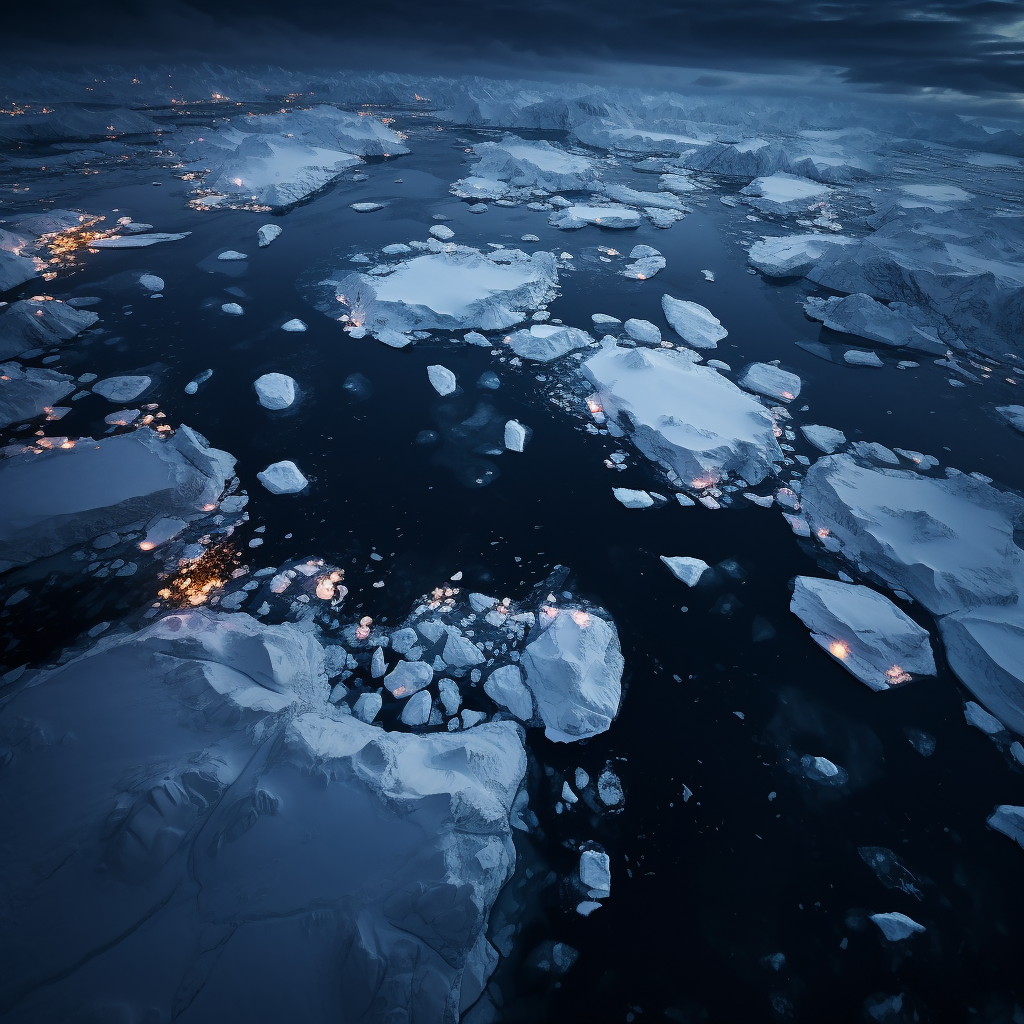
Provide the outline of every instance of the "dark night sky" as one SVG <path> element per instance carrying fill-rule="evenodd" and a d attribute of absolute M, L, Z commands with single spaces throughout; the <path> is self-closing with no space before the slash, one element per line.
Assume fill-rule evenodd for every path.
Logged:
<path fill-rule="evenodd" d="M 3 16 L 6 58 L 30 61 L 143 62 L 209 59 L 228 64 L 269 62 L 286 66 L 365 67 L 452 73 L 598 76 L 604 70 L 633 65 L 709 70 L 727 74 L 704 76 L 704 85 L 729 84 L 729 74 L 794 73 L 834 67 L 847 82 L 875 91 L 912 92 L 930 88 L 993 97 L 1024 92 L 1024 0 L 650 0 L 646 3 L 626 0 L 368 0 L 364 3 L 254 0 L 208 4 L 178 0 L 160 2 L 57 3 L 10 5 Z"/>

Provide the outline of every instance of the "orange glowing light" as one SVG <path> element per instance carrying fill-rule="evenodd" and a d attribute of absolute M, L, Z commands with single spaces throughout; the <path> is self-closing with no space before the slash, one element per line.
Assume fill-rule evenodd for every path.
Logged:
<path fill-rule="evenodd" d="M 140 542 L 138 546 L 143 551 L 149 551 L 155 548 L 156 545 L 152 542 L 147 540 Z"/>
<path fill-rule="evenodd" d="M 911 680 L 912 676 L 906 672 L 898 665 L 894 665 L 886 671 L 886 678 L 888 685 L 893 686 L 902 684 Z"/>
<path fill-rule="evenodd" d="M 335 594 L 335 587 L 329 578 L 325 578 L 318 580 L 316 587 L 316 596 L 323 600 L 330 600 L 334 598 Z"/>
<path fill-rule="evenodd" d="M 591 623 L 591 616 L 586 612 L 579 610 L 575 610 L 570 613 L 573 620 L 579 627 L 586 628 Z"/>
<path fill-rule="evenodd" d="M 829 651 L 831 655 L 840 660 L 845 659 L 849 653 L 849 648 L 843 641 L 832 641 L 829 646 Z"/>
<path fill-rule="evenodd" d="M 822 527 L 817 530 L 817 535 L 820 539 L 824 539 L 830 535 L 830 531 L 826 528 Z"/>

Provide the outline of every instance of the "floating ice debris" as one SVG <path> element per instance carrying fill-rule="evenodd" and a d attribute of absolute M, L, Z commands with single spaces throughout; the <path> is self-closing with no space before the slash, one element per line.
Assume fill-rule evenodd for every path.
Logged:
<path fill-rule="evenodd" d="M 825 579 L 797 576 L 790 609 L 811 631 L 812 639 L 853 675 L 874 690 L 885 690 L 904 683 L 919 675 L 934 676 L 935 668 L 928 631 L 918 625 L 884 596 L 866 587 Z"/>
<path fill-rule="evenodd" d="M 1019 431 L 1024 432 L 1024 406 L 1016 405 L 1010 405 L 1006 406 L 997 406 L 996 411 L 1004 420 Z"/>
<path fill-rule="evenodd" d="M 754 243 L 749 250 L 748 261 L 755 269 L 770 277 L 802 276 L 810 270 L 827 251 L 844 246 L 857 245 L 857 239 L 840 235 L 803 234 L 780 237 L 766 237 Z"/>
<path fill-rule="evenodd" d="M 294 403 L 296 395 L 296 382 L 290 376 L 275 372 L 261 375 L 254 383 L 254 388 L 257 394 L 260 405 L 271 410 L 278 410 L 287 408 Z"/>
<path fill-rule="evenodd" d="M 647 491 L 617 487 L 612 489 L 614 497 L 627 508 L 633 509 L 650 507 L 654 504 L 654 500 Z"/>
<path fill-rule="evenodd" d="M 469 206 L 468 209 L 470 213 L 479 214 L 486 213 L 488 209 L 487 203 L 477 203 Z"/>
<path fill-rule="evenodd" d="M 580 856 L 579 871 L 580 880 L 584 888 L 588 890 L 588 894 L 591 898 L 600 899 L 610 896 L 611 873 L 610 866 L 610 858 L 606 852 L 594 850 L 584 850 Z"/>
<path fill-rule="evenodd" d="M 915 750 L 924 757 L 928 757 L 932 755 L 936 748 L 936 742 L 935 737 L 921 730 L 907 727 L 904 731 L 908 741 Z"/>
<path fill-rule="evenodd" d="M 622 321 L 615 317 L 601 313 L 594 313 L 591 317 L 592 321 L 597 328 L 612 328 L 616 326 L 621 325 Z"/>
<path fill-rule="evenodd" d="M 237 303 L 231 302 L 229 303 L 221 304 L 221 309 L 225 314 L 234 315 L 243 315 L 244 311 L 243 307 Z"/>
<path fill-rule="evenodd" d="M 287 332 L 303 332 L 307 330 L 307 326 L 301 319 L 293 318 L 281 325 L 281 329 Z"/>
<path fill-rule="evenodd" d="M 450 228 L 443 224 L 435 224 L 429 228 L 429 234 L 442 241 L 447 241 L 455 236 L 455 232 Z"/>
<path fill-rule="evenodd" d="M 825 786 L 841 787 L 847 783 L 849 776 L 845 770 L 827 758 L 808 754 L 802 756 L 799 760 L 799 771 L 809 780 Z"/>
<path fill-rule="evenodd" d="M 521 241 L 531 242 L 540 242 L 540 237 L 534 234 L 528 234 L 521 235 Z"/>
<path fill-rule="evenodd" d="M 430 684 L 434 673 L 430 665 L 422 661 L 401 661 L 395 667 L 384 679 L 384 684 L 395 697 L 403 697 L 423 689 Z"/>
<path fill-rule="evenodd" d="M 696 364 L 688 350 L 624 349 L 606 341 L 599 352 L 582 364 L 584 372 L 599 390 L 602 406 L 609 418 L 625 415 L 631 426 L 631 440 L 646 457 L 662 465 L 683 486 L 704 490 L 733 472 L 751 484 L 760 483 L 783 457 L 775 437 L 772 417 L 762 404 L 713 369 Z"/>
<path fill-rule="evenodd" d="M 135 248 L 144 247 L 161 242 L 179 240 L 188 236 L 192 232 L 184 232 L 180 233 L 151 233 L 90 239 L 89 248 Z"/>
<path fill-rule="evenodd" d="M 574 205 L 556 211 L 549 216 L 548 223 L 557 228 L 565 230 L 577 230 L 592 224 L 603 228 L 620 229 L 637 228 L 641 222 L 641 214 L 624 206 L 596 206 Z"/>
<path fill-rule="evenodd" d="M 820 321 L 830 330 L 858 336 L 877 343 L 893 347 L 915 349 L 943 356 L 948 348 L 938 337 L 934 328 L 915 325 L 909 315 L 912 308 L 903 303 L 894 303 L 888 306 L 863 293 L 858 293 L 841 297 L 818 298 L 813 296 L 805 301 L 804 308 L 808 316 Z"/>
<path fill-rule="evenodd" d="M 666 267 L 666 259 L 659 254 L 638 259 L 633 263 L 629 264 L 621 271 L 622 275 L 628 278 L 638 280 L 646 280 L 651 278 Z"/>
<path fill-rule="evenodd" d="M 125 409 L 113 413 L 107 414 L 104 418 L 104 422 L 111 426 L 128 426 L 135 422 L 141 415 L 141 409 Z"/>
<path fill-rule="evenodd" d="M 989 826 L 1015 841 L 1024 849 L 1024 807 L 1004 804 L 996 807 L 994 813 L 986 820 Z"/>
<path fill-rule="evenodd" d="M 988 713 L 979 705 L 972 701 L 966 701 L 964 709 L 964 714 L 966 722 L 988 735 L 997 735 L 1005 730 L 1003 723 L 997 718 Z"/>
<path fill-rule="evenodd" d="M 427 367 L 428 380 L 440 396 L 446 396 L 455 392 L 457 388 L 457 381 L 454 373 L 442 365 L 436 364 Z"/>
<path fill-rule="evenodd" d="M 548 362 L 591 344 L 594 339 L 586 332 L 576 328 L 552 324 L 536 324 L 527 329 L 519 330 L 510 335 L 509 344 L 515 354 L 522 358 L 538 362 Z"/>
<path fill-rule="evenodd" d="M 472 168 L 472 179 L 506 183 L 514 188 L 540 188 L 549 191 L 585 189 L 599 177 L 592 160 L 587 157 L 569 153 L 547 141 L 526 140 L 510 134 L 497 142 L 481 142 L 474 146 L 474 153 L 479 158 Z M 455 186 L 456 194 L 461 194 L 466 182 L 457 182 Z"/>
<path fill-rule="evenodd" d="M 98 314 L 77 309 L 69 304 L 48 298 L 34 298 L 13 302 L 0 313 L 0 359 L 8 359 L 36 349 L 55 345 L 74 337 L 97 322 Z"/>
<path fill-rule="evenodd" d="M 92 391 L 114 403 L 130 402 L 143 393 L 151 386 L 152 380 L 149 376 L 139 375 L 107 378 L 93 385 Z"/>
<path fill-rule="evenodd" d="M 465 335 L 463 339 L 466 343 L 479 347 L 490 347 L 490 343 L 486 337 L 478 332 L 474 331 L 470 331 Z"/>
<path fill-rule="evenodd" d="M 5 246 L 0 246 L 0 293 L 15 289 L 38 276 L 42 273 L 34 259 L 9 251 Z"/>
<path fill-rule="evenodd" d="M 711 349 L 717 347 L 717 343 L 728 336 L 728 332 L 707 308 L 693 302 L 676 299 L 666 293 L 661 300 L 665 317 L 672 329 L 689 344 L 698 349 Z"/>
<path fill-rule="evenodd" d="M 769 176 L 759 177 L 739 191 L 747 204 L 762 212 L 776 214 L 805 213 L 810 203 L 828 198 L 832 194 L 832 189 L 818 182 L 802 177 L 786 173 L 776 173 Z"/>
<path fill-rule="evenodd" d="M 199 374 L 185 386 L 184 390 L 186 394 L 193 394 L 197 393 L 199 386 L 213 376 L 213 369 L 207 369 Z"/>
<path fill-rule="evenodd" d="M 522 683 L 522 672 L 518 665 L 505 665 L 494 670 L 484 682 L 484 692 L 496 703 L 506 708 L 520 721 L 529 722 L 533 716 L 533 704 L 530 692 Z"/>
<path fill-rule="evenodd" d="M 506 422 L 504 429 L 504 442 L 506 449 L 516 452 L 523 452 L 525 444 L 527 440 L 527 430 L 518 420 L 510 420 Z"/>
<path fill-rule="evenodd" d="M 350 204 L 350 208 L 360 213 L 367 212 L 372 212 L 380 210 L 384 208 L 384 204 L 373 202 L 359 202 Z"/>
<path fill-rule="evenodd" d="M 0 364 L 0 427 L 46 415 L 48 410 L 52 410 L 61 399 L 75 390 L 73 378 L 50 369 L 30 367 L 24 369 L 16 363 Z"/>
<path fill-rule="evenodd" d="M 898 912 L 871 914 L 870 919 L 879 927 L 886 939 L 892 942 L 904 940 L 913 934 L 926 931 L 925 927 L 903 914 Z"/>
<path fill-rule="evenodd" d="M 621 695 L 621 678 L 624 664 L 614 624 L 594 614 L 563 607 L 554 610 L 554 617 L 542 613 L 538 636 L 532 633 L 519 661 L 525 673 L 525 682 L 533 694 L 548 738 L 557 742 L 572 742 L 606 731 L 617 712 Z"/>
<path fill-rule="evenodd" d="M 709 359 L 706 365 L 711 368 L 725 372 L 731 372 L 732 368 L 728 363 L 718 359 Z"/>
<path fill-rule="evenodd" d="M 702 560 L 691 556 L 662 556 L 660 558 L 670 570 L 675 577 L 691 587 L 695 586 L 705 572 L 710 568 L 708 564 Z"/>
<path fill-rule="evenodd" d="M 599 798 L 602 804 L 610 808 L 620 808 L 624 803 L 624 792 L 620 781 L 616 774 L 609 768 L 605 768 L 599 776 L 597 785 Z"/>
<path fill-rule="evenodd" d="M 921 899 L 921 893 L 915 884 L 917 880 L 892 851 L 882 847 L 858 847 L 858 853 L 862 859 L 874 873 L 880 882 L 888 889 L 897 889 Z"/>
<path fill-rule="evenodd" d="M 632 318 L 625 321 L 624 327 L 627 335 L 637 341 L 649 344 L 658 344 L 661 340 L 661 333 L 659 327 L 647 320 Z"/>
<path fill-rule="evenodd" d="M 257 474 L 257 478 L 267 490 L 274 494 L 292 494 L 300 492 L 308 486 L 308 480 L 291 460 L 284 460 L 272 464 Z"/>
<path fill-rule="evenodd" d="M 353 706 L 352 712 L 355 717 L 366 724 L 372 723 L 383 706 L 383 697 L 378 693 L 364 693 L 358 697 Z"/>
<path fill-rule="evenodd" d="M 575 768 L 574 779 L 577 790 L 582 791 L 589 785 L 590 777 L 588 773 L 583 768 Z"/>
<path fill-rule="evenodd" d="M 800 377 L 771 364 L 756 361 L 744 368 L 738 381 L 741 387 L 775 399 L 788 402 L 798 398 L 802 384 Z"/>
<path fill-rule="evenodd" d="M 233 250 L 225 250 L 218 255 L 216 259 L 223 261 L 239 261 L 249 259 L 246 254 Z"/>
<path fill-rule="evenodd" d="M 837 448 L 846 443 L 846 435 L 840 430 L 827 426 L 811 424 L 800 426 L 801 432 L 809 442 L 821 451 L 827 454 L 832 454 Z"/>
<path fill-rule="evenodd" d="M 259 247 L 265 247 L 270 245 L 275 239 L 281 235 L 283 229 L 278 224 L 268 223 L 260 227 L 257 232 L 258 243 Z"/>
<path fill-rule="evenodd" d="M 715 275 L 713 271 L 704 268 L 701 272 L 706 282 L 713 283 L 715 280 Z"/>
<path fill-rule="evenodd" d="M 412 695 L 405 704 L 400 717 L 403 723 L 412 727 L 418 727 L 426 724 L 430 716 L 431 708 L 431 697 L 428 691 L 420 690 Z"/>
<path fill-rule="evenodd" d="M 884 363 L 876 353 L 865 350 L 847 350 L 844 354 L 844 360 L 847 364 L 851 365 L 871 367 L 883 367 Z"/>
<path fill-rule="evenodd" d="M 576 907 L 576 912 L 582 916 L 587 917 L 596 910 L 602 907 L 601 903 L 591 900 L 579 902 Z"/>
<path fill-rule="evenodd" d="M 158 293 L 163 291 L 165 287 L 165 283 L 163 279 L 155 275 L 149 274 L 141 274 L 138 280 L 141 287 L 147 291 L 154 293 Z"/>
<path fill-rule="evenodd" d="M 70 449 L 55 448 L 40 454 L 17 455 L 0 462 L 0 493 L 4 501 L 4 527 L 0 534 L 0 571 L 55 553 L 87 538 L 123 528 L 155 513 L 191 518 L 213 509 L 233 471 L 234 458 L 214 448 L 183 423 L 171 437 L 145 428 L 95 441 L 83 437 Z"/>
<path fill-rule="evenodd" d="M 676 492 L 675 497 L 678 504 L 682 507 L 695 507 L 695 502 L 689 496 L 680 492 Z"/>
<path fill-rule="evenodd" d="M 147 524 L 145 537 L 139 546 L 144 550 L 151 550 L 167 542 L 180 534 L 187 524 L 184 520 L 172 517 L 160 516 L 151 521 Z"/>

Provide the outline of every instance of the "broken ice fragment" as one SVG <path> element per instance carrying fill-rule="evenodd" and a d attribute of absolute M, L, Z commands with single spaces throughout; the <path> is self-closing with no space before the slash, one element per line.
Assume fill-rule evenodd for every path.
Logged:
<path fill-rule="evenodd" d="M 237 303 L 231 302 L 229 303 L 221 304 L 221 309 L 225 314 L 239 316 L 244 314 L 244 310 L 242 306 Z"/>
<path fill-rule="evenodd" d="M 801 425 L 800 429 L 806 439 L 817 448 L 827 454 L 831 454 L 841 445 L 846 443 L 846 436 L 841 430 L 823 425 Z"/>
<path fill-rule="evenodd" d="M 968 723 L 988 735 L 997 735 L 1005 730 L 1003 723 L 997 718 L 987 712 L 979 705 L 972 701 L 966 701 L 964 708 L 965 719 Z"/>
<path fill-rule="evenodd" d="M 428 691 L 421 690 L 411 695 L 401 713 L 401 720 L 407 725 L 414 727 L 421 726 L 427 723 L 430 715 L 431 705 L 431 697 Z"/>
<path fill-rule="evenodd" d="M 89 248 L 132 248 L 143 247 L 166 241 L 179 240 L 191 234 L 191 232 L 181 233 L 152 233 L 89 239 Z"/>
<path fill-rule="evenodd" d="M 506 708 L 520 721 L 529 722 L 533 716 L 533 705 L 529 690 L 523 685 L 521 668 L 516 665 L 505 665 L 494 670 L 484 683 L 484 691 L 496 703 Z"/>
<path fill-rule="evenodd" d="M 283 229 L 279 225 L 270 223 L 261 226 L 258 230 L 257 235 L 259 247 L 266 247 L 274 240 L 281 235 Z"/>
<path fill-rule="evenodd" d="M 674 331 L 689 344 L 698 349 L 712 349 L 717 347 L 717 343 L 728 336 L 728 332 L 708 309 L 696 303 L 677 299 L 665 293 L 662 298 L 662 306 L 666 319 Z"/>
<path fill-rule="evenodd" d="M 999 805 L 987 820 L 989 826 L 1017 842 L 1024 849 L 1024 807 L 1011 805 Z"/>
<path fill-rule="evenodd" d="M 675 577 L 691 587 L 695 586 L 705 572 L 710 568 L 708 564 L 700 559 L 688 556 L 662 556 L 660 558 L 670 570 Z"/>
<path fill-rule="evenodd" d="M 218 255 L 216 259 L 223 261 L 239 261 L 248 259 L 246 254 L 233 250 L 225 250 Z"/>
<path fill-rule="evenodd" d="M 193 394 L 197 393 L 199 386 L 213 376 L 213 369 L 207 369 L 199 374 L 185 386 L 184 390 L 186 394 Z"/>
<path fill-rule="evenodd" d="M 272 494 L 292 494 L 300 492 L 308 486 L 308 480 L 291 460 L 284 460 L 268 466 L 256 475 L 258 479 Z"/>
<path fill-rule="evenodd" d="M 593 340 L 589 334 L 579 329 L 556 324 L 535 324 L 527 330 L 518 330 L 509 337 L 510 346 L 517 356 L 539 362 L 548 362 L 591 344 Z"/>
<path fill-rule="evenodd" d="M 148 376 L 124 376 L 107 378 L 93 385 L 93 392 L 99 394 L 114 403 L 130 402 L 147 390 L 152 385 L 152 379 Z"/>
<path fill-rule="evenodd" d="M 614 772 L 609 768 L 605 768 L 601 773 L 598 779 L 598 796 L 600 800 L 606 807 L 613 808 L 621 807 L 624 802 L 624 792 L 620 781 Z"/>
<path fill-rule="evenodd" d="M 423 689 L 431 682 L 434 673 L 430 665 L 422 661 L 401 661 L 395 667 L 384 679 L 384 684 L 395 697 L 403 697 Z"/>
<path fill-rule="evenodd" d="M 351 209 L 361 213 L 364 212 L 373 212 L 384 208 L 384 204 L 373 202 L 359 202 L 357 203 L 349 204 Z"/>
<path fill-rule="evenodd" d="M 164 280 L 156 275 L 148 274 L 142 274 L 139 278 L 139 283 L 142 288 L 150 292 L 157 293 L 163 291 L 165 286 Z"/>
<path fill-rule="evenodd" d="M 434 364 L 427 367 L 428 380 L 440 396 L 446 396 L 454 393 L 457 387 L 456 375 L 441 364 Z"/>
<path fill-rule="evenodd" d="M 261 376 L 254 383 L 254 388 L 257 394 L 260 405 L 267 409 L 278 410 L 287 408 L 293 404 L 296 396 L 296 384 L 293 378 L 284 374 L 273 372 Z"/>
<path fill-rule="evenodd" d="M 787 402 L 791 401 L 799 396 L 802 383 L 800 377 L 771 364 L 760 362 L 754 362 L 745 367 L 738 381 L 740 386 L 771 398 Z"/>
<path fill-rule="evenodd" d="M 996 412 L 1000 414 L 1004 420 L 1019 431 L 1024 432 L 1024 406 L 1016 405 L 1008 405 L 1006 406 L 996 406 Z"/>
<path fill-rule="evenodd" d="M 647 320 L 632 318 L 625 321 L 624 327 L 627 334 L 635 340 L 649 344 L 658 344 L 661 340 L 661 333 L 659 327 Z"/>
<path fill-rule="evenodd" d="M 447 241 L 455 236 L 455 232 L 450 228 L 443 224 L 437 224 L 430 227 L 429 232 L 432 236 L 443 241 Z"/>
<path fill-rule="evenodd" d="M 633 509 L 650 507 L 654 504 L 654 500 L 647 491 L 624 488 L 613 488 L 613 494 L 616 499 L 627 508 Z"/>
<path fill-rule="evenodd" d="M 870 919 L 879 927 L 886 939 L 893 942 L 903 940 L 915 933 L 925 932 L 926 928 L 902 913 L 892 912 L 869 915 Z"/>
<path fill-rule="evenodd" d="M 580 855 L 579 871 L 580 879 L 589 896 L 596 899 L 607 898 L 610 894 L 610 858 L 606 852 L 594 850 L 586 850 Z"/>
<path fill-rule="evenodd" d="M 860 366 L 875 367 L 883 367 L 884 363 L 875 352 L 863 350 L 849 350 L 844 353 L 844 360 L 847 364 Z"/>
<path fill-rule="evenodd" d="M 598 206 L 574 205 L 557 210 L 548 217 L 548 224 L 563 230 L 577 230 L 589 225 L 613 229 L 626 229 L 639 227 L 641 220 L 640 214 L 624 206 Z"/>
<path fill-rule="evenodd" d="M 518 420 L 510 420 L 506 422 L 504 429 L 504 442 L 506 449 L 515 452 L 523 452 L 527 437 L 527 430 Z"/>
<path fill-rule="evenodd" d="M 358 697 L 353 706 L 353 715 L 361 721 L 368 724 L 372 722 L 380 711 L 383 704 L 382 696 L 377 693 L 364 693 Z"/>
<path fill-rule="evenodd" d="M 307 330 L 307 326 L 301 319 L 294 318 L 287 321 L 281 325 L 281 329 L 287 332 L 303 332 Z"/>

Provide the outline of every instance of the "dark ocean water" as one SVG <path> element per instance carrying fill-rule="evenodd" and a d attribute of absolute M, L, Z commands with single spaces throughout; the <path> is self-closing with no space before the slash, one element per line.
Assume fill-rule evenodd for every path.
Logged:
<path fill-rule="evenodd" d="M 60 204 L 153 223 L 159 231 L 192 231 L 182 242 L 84 256 L 76 272 L 50 283 L 54 296 L 100 294 L 103 333 L 66 344 L 56 368 L 77 375 L 150 373 L 158 383 L 145 398 L 235 456 L 251 517 L 237 535 L 243 545 L 265 526 L 263 547 L 242 553 L 253 570 L 312 553 L 348 567 L 349 609 L 400 620 L 417 597 L 461 570 L 468 589 L 523 597 L 558 564 L 571 567 L 577 591 L 606 607 L 616 621 L 627 665 L 621 714 L 607 733 L 581 744 L 556 745 L 530 732 L 530 794 L 541 828 L 519 842 L 521 865 L 501 904 L 518 898 L 522 933 L 494 977 L 508 1021 L 596 1021 L 871 1020 L 865 1005 L 900 994 L 906 1019 L 1010 1021 L 1021 992 L 1024 916 L 1021 850 L 984 824 L 996 803 L 1024 804 L 1024 775 L 990 739 L 963 722 L 964 694 L 935 645 L 939 674 L 885 694 L 870 692 L 820 651 L 788 609 L 792 577 L 824 574 L 809 543 L 795 537 L 777 510 L 754 507 L 625 509 L 611 497 L 612 485 L 666 491 L 655 469 L 631 453 L 625 473 L 610 472 L 602 461 L 620 446 L 549 403 L 553 369 L 513 369 L 483 349 L 450 344 L 443 333 L 402 352 L 350 336 L 307 303 L 300 285 L 358 253 L 425 236 L 434 214 L 445 214 L 458 242 L 486 248 L 487 241 L 574 254 L 551 316 L 588 329 L 593 311 L 659 321 L 662 293 L 706 304 L 731 332 L 714 354 L 738 370 L 748 361 L 777 359 L 804 379 L 793 423 L 826 423 L 857 439 L 922 451 L 948 465 L 1024 489 L 1024 441 L 996 418 L 992 406 L 1020 401 L 1019 390 L 999 379 L 955 389 L 928 356 L 883 354 L 883 370 L 831 364 L 797 346 L 821 333 L 802 313 L 803 283 L 770 284 L 747 272 L 738 234 L 758 228 L 711 192 L 695 193 L 692 214 L 669 230 L 561 232 L 547 226 L 547 213 L 495 206 L 476 216 L 447 190 L 465 172 L 465 144 L 486 135 L 420 120 L 395 125 L 410 133 L 411 156 L 369 163 L 369 181 L 341 183 L 276 219 L 285 232 L 266 250 L 255 245 L 265 212 L 186 210 L 182 182 L 66 185 Z M 157 560 L 128 580 L 94 581 L 75 568 L 10 617 L 21 643 L 4 660 L 48 662 L 95 623 L 137 616 L 154 599 Z M 493 406 L 495 420 L 518 418 L 534 431 L 523 455 L 480 456 L 449 439 L 432 446 L 415 442 L 420 430 L 447 432 L 482 404 Z M 580 766 L 595 778 L 610 761 L 627 793 L 621 814 L 553 810 L 563 783 Z M 612 858 L 612 898 L 585 920 L 560 880 L 576 871 L 580 844 L 600 842 Z M 598 244 L 626 251 L 637 242 L 660 248 L 669 264 L 653 281 L 631 282 L 595 258 Z M 295 411 L 272 414 L 257 405 L 251 382 L 270 370 L 291 374 L 303 392 Z M 889 848 L 913 874 L 920 896 L 884 886 L 857 852 L 864 846 Z M 739 564 L 692 591 L 674 579 L 657 558 L 664 553 Z M 825 756 L 850 773 L 845 787 L 826 790 L 787 769 L 789 751 Z M 256 472 L 278 459 L 294 459 L 312 483 L 298 496 L 272 496 L 256 482 Z M 558 980 L 528 967 L 532 948 L 552 938 L 579 949 L 578 963 Z M 101 436 L 110 405 L 97 396 L 84 399 L 50 433 Z M 906 943 L 887 944 L 867 914 L 901 910 L 928 929 Z M 456 373 L 463 392 L 441 400 L 427 382 L 426 367 L 439 361 Z M 140 270 L 166 279 L 164 298 L 150 300 L 133 281 Z M 209 272 L 196 265 L 228 247 L 251 257 Z M 936 751 L 926 759 L 910 745 L 907 728 L 934 735 Z M 622 163 L 614 175 L 638 190 L 657 186 Z M 500 390 L 480 390 L 474 383 L 486 369 L 499 372 Z M 356 397 L 342 385 L 353 373 L 366 377 L 369 392 Z M 347 204 L 370 200 L 388 203 L 384 211 L 358 215 Z M 208 367 L 214 375 L 190 397 L 183 385 Z M 308 322 L 306 334 L 278 330 L 292 316 Z M 220 303 L 238 300 L 246 314 L 226 317 Z M 484 458 L 493 482 L 472 487 Z M 901 604 L 922 625 L 933 626 L 926 612 Z M 919 369 L 896 370 L 900 357 L 918 358 Z M 763 958 L 785 954 L 778 971 Z"/>

